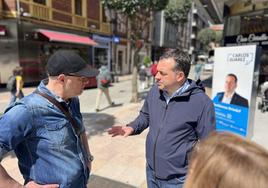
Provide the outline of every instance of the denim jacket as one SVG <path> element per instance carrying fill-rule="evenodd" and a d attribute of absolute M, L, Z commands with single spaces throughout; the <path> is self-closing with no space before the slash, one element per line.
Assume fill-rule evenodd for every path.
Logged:
<path fill-rule="evenodd" d="M 85 188 L 89 177 L 89 171 L 86 165 L 86 155 L 80 140 L 69 121 L 61 111 L 57 107 L 41 96 L 33 92 L 6 110 L 5 114 L 0 117 L 0 161 L 8 151 L 14 150 L 19 162 L 19 168 L 25 180 L 25 184 L 32 180 L 39 184 L 59 184 L 61 188 Z M 82 120 L 78 98 L 72 98 L 68 104 L 61 99 L 57 97 L 46 88 L 44 79 L 38 87 L 38 90 L 47 94 L 55 98 L 69 108 L 72 115 L 79 126 L 79 133 L 85 131 Z"/>

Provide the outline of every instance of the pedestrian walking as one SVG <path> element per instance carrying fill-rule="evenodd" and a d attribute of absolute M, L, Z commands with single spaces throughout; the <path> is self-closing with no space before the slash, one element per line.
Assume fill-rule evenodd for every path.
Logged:
<path fill-rule="evenodd" d="M 200 79 L 202 71 L 202 69 L 204 64 L 204 60 L 200 58 L 198 58 L 196 65 L 194 67 L 195 76 L 195 80 L 196 80 Z"/>
<path fill-rule="evenodd" d="M 154 78 L 156 76 L 157 72 L 157 61 L 155 61 L 150 67 L 151 74 Z"/>
<path fill-rule="evenodd" d="M 111 83 L 111 74 L 106 65 L 102 65 L 99 70 L 99 73 L 97 77 L 97 83 L 98 91 L 96 99 L 95 111 L 98 112 L 101 110 L 99 108 L 100 104 L 100 100 L 103 93 L 104 93 L 108 102 L 110 106 L 114 106 L 114 102 L 112 102 L 109 92 L 109 88 Z"/>
<path fill-rule="evenodd" d="M 48 79 L 42 80 L 36 91 L 25 97 L 7 109 L 0 119 L 0 161 L 3 159 L 4 155 L 13 149 L 18 159 L 18 165 L 25 181 L 24 187 L 29 188 L 39 187 L 62 188 L 85 188 L 88 180 L 93 158 L 90 152 L 80 109 L 79 100 L 77 96 L 81 94 L 89 77 L 97 75 L 97 71 L 94 71 L 88 67 L 83 59 L 73 51 L 65 50 L 61 50 L 54 53 L 49 59 L 47 63 L 47 67 Z M 23 187 L 8 175 L 4 168 L 0 164 L 0 187 Z"/>
<path fill-rule="evenodd" d="M 139 134 L 144 130 L 149 127 L 146 144 L 146 153 L 147 165 L 146 169 L 147 175 L 147 184 L 148 188 L 181 188 L 185 180 L 186 174 L 188 167 L 188 157 L 193 148 L 198 141 L 206 137 L 211 131 L 215 130 L 215 115 L 213 103 L 205 93 L 203 87 L 200 82 L 196 82 L 187 78 L 189 73 L 191 61 L 187 53 L 177 50 L 167 50 L 161 57 L 157 67 L 157 73 L 155 77 L 157 85 L 154 85 L 150 90 L 138 117 L 136 119 L 125 126 L 114 126 L 107 132 L 113 136 L 121 135 L 126 137 L 130 135 L 135 135 Z"/>
<path fill-rule="evenodd" d="M 189 171 L 184 188 L 255 188 L 268 188 L 268 152 L 264 148 L 249 140 L 233 134 L 225 132 L 226 133 L 215 133 L 211 135 L 205 140 L 196 146 L 192 154 Z"/>
<path fill-rule="evenodd" d="M 9 79 L 7 83 L 7 88 L 10 92 L 11 94 L 9 106 L 16 102 L 17 99 L 20 99 L 24 97 L 24 94 L 22 90 L 23 88 L 24 83 L 23 78 L 23 74 L 22 67 L 18 66 L 13 70 L 13 74 Z"/>
<path fill-rule="evenodd" d="M 157 73 L 157 63 L 159 62 L 155 61 L 153 62 L 155 63 L 151 64 L 150 69 L 151 74 L 153 78 L 152 81 L 153 82 L 152 85 L 155 84 L 155 77 Z"/>
<path fill-rule="evenodd" d="M 146 85 L 147 73 L 145 65 L 143 65 L 140 67 L 139 74 L 140 88 L 142 91 L 146 88 L 147 84 Z"/>

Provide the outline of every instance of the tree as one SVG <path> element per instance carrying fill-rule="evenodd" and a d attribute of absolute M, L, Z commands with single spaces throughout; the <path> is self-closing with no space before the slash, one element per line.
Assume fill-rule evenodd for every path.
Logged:
<path fill-rule="evenodd" d="M 201 43 L 205 46 L 206 46 L 206 50 L 210 49 L 209 48 L 209 44 L 212 42 L 215 42 L 216 40 L 216 32 L 213 30 L 209 28 L 205 28 L 203 29 L 198 33 L 197 38 L 200 42 Z"/>
<path fill-rule="evenodd" d="M 168 22 L 172 23 L 176 25 L 177 25 L 180 23 L 186 23 L 188 20 L 188 14 L 191 8 L 192 2 L 192 0 L 169 0 L 169 2 L 165 9 L 165 16 Z"/>
<path fill-rule="evenodd" d="M 139 53 L 143 46 L 145 42 L 149 42 L 149 32 L 143 32 L 150 28 L 149 27 L 152 20 L 152 12 L 162 10 L 167 6 L 168 0 L 101 0 L 104 6 L 121 14 L 127 17 L 130 22 L 130 26 L 128 31 L 130 34 L 130 38 L 127 39 L 131 42 L 131 47 L 134 52 L 134 61 L 132 65 L 132 71 L 133 69 L 132 78 L 132 95 L 131 102 L 138 102 L 137 75 L 139 59 Z"/>
<path fill-rule="evenodd" d="M 150 57 L 149 56 L 145 56 L 143 60 L 143 65 L 146 65 L 144 66 L 149 67 L 152 61 Z"/>
<path fill-rule="evenodd" d="M 215 31 L 209 28 L 205 28 L 201 30 L 198 34 L 197 38 L 205 47 L 206 45 L 206 50 L 210 50 L 208 49 L 212 47 L 210 46 L 218 46 L 220 43 L 222 39 L 222 31 Z"/>
<path fill-rule="evenodd" d="M 215 42 L 219 44 L 220 44 L 222 39 L 223 33 L 222 31 L 215 31 L 216 35 Z"/>
<path fill-rule="evenodd" d="M 182 28 L 181 33 L 183 34 L 184 32 L 185 24 L 188 20 L 188 14 L 191 9 L 192 4 L 192 0 L 169 0 L 169 2 L 165 9 L 165 15 L 166 21 L 177 26 L 178 31 L 179 30 L 179 26 Z M 178 46 L 181 47 L 181 42 L 182 44 L 181 37 L 179 37 L 177 38 L 178 42 Z"/>

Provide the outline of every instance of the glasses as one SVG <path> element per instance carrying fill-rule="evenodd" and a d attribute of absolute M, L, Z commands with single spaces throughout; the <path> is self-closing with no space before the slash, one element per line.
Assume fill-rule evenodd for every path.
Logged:
<path fill-rule="evenodd" d="M 73 74 L 69 73 L 70 74 L 64 74 L 67 76 L 75 77 L 80 78 L 78 79 L 84 83 L 88 82 L 88 78 L 86 77 Z"/>

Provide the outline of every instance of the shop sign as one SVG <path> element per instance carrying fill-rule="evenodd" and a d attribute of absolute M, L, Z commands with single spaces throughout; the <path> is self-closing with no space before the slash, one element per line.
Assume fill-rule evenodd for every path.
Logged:
<path fill-rule="evenodd" d="M 113 42 L 118 43 L 120 42 L 120 37 L 116 36 L 113 36 Z"/>
<path fill-rule="evenodd" d="M 248 44 L 257 45 L 268 45 L 268 35 L 265 33 L 259 33 L 257 34 L 238 35 L 236 36 L 225 37 L 225 45 L 231 44 L 236 45 L 250 45 Z"/>

